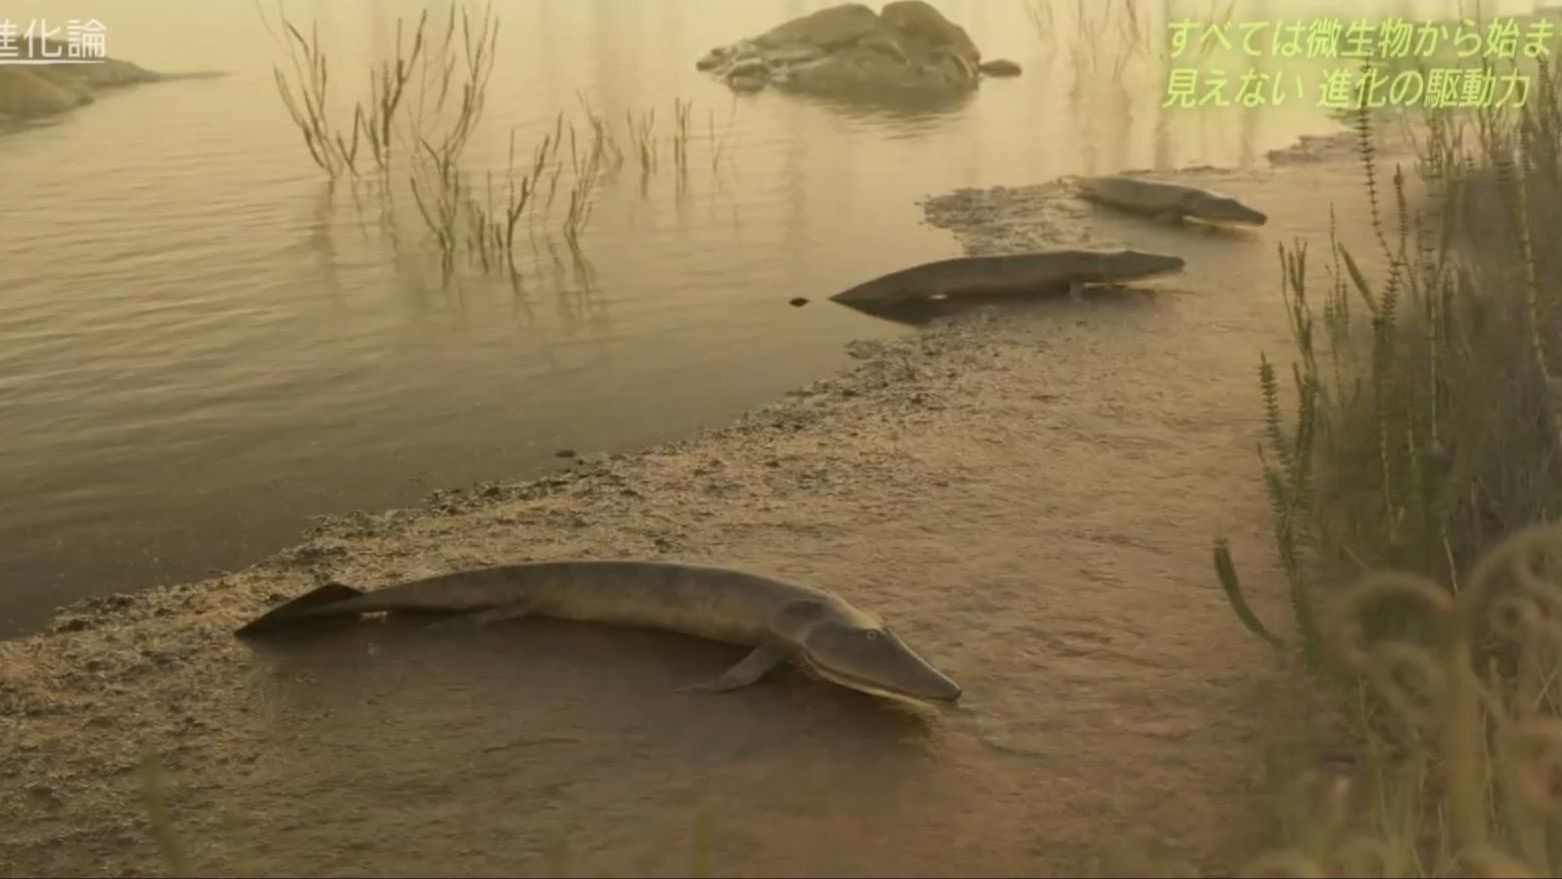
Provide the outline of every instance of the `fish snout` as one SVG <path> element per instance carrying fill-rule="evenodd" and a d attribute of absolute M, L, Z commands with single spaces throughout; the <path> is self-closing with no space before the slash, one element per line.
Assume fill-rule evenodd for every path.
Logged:
<path fill-rule="evenodd" d="M 1116 264 L 1108 263 L 1105 274 L 1125 279 L 1146 278 L 1179 273 L 1186 267 L 1185 260 L 1180 257 L 1139 251 L 1122 251 Z M 1116 267 L 1120 271 L 1111 271 Z"/>
<path fill-rule="evenodd" d="M 907 694 L 927 701 L 948 702 L 957 701 L 964 692 L 958 683 L 934 667 L 908 648 L 904 648 L 907 660 L 906 669 L 907 673 L 903 674 L 898 682 L 900 689 Z"/>
<path fill-rule="evenodd" d="M 953 680 L 935 670 L 934 674 L 938 677 L 938 682 L 927 694 L 927 698 L 935 701 L 948 702 L 954 702 L 959 700 L 963 694 L 961 686 Z"/>
<path fill-rule="evenodd" d="M 1267 222 L 1267 216 L 1260 211 L 1239 203 L 1235 205 L 1233 212 L 1234 221 L 1256 226 L 1264 226 Z"/>
<path fill-rule="evenodd" d="M 1262 212 L 1232 197 L 1206 198 L 1195 206 L 1194 215 L 1210 220 L 1258 226 L 1267 224 L 1267 216 Z"/>

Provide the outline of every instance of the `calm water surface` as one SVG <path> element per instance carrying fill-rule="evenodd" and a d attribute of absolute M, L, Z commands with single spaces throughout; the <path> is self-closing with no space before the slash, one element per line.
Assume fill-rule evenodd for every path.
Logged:
<path fill-rule="evenodd" d="M 186 579 L 249 563 L 295 540 L 310 515 L 413 503 L 430 489 L 533 474 L 557 465 L 557 449 L 616 450 L 690 433 L 842 366 L 844 342 L 907 331 L 819 300 L 880 272 L 958 253 L 951 237 L 919 225 L 918 199 L 962 186 L 1025 185 L 1068 173 L 1262 163 L 1264 151 L 1333 125 L 1306 108 L 1199 114 L 1160 111 L 1161 80 L 1091 75 L 1090 59 L 1065 52 L 1072 20 L 1060 10 L 1053 45 L 1039 39 L 1019 1 L 942 0 L 933 4 L 969 30 L 986 56 L 1017 59 L 1027 72 L 947 107 L 889 110 L 763 94 L 736 98 L 692 66 L 704 51 L 828 4 L 795 0 L 497 0 L 501 30 L 484 123 L 468 154 L 471 169 L 500 168 L 511 128 L 527 152 L 581 96 L 611 120 L 653 109 L 665 138 L 675 99 L 692 100 L 695 137 L 685 186 L 664 170 L 643 183 L 632 165 L 604 183 L 583 241 L 588 270 L 554 264 L 545 242 L 522 258 L 525 288 L 469 271 L 443 284 L 429 243 L 405 225 L 397 245 L 343 186 L 334 193 L 309 159 L 276 94 L 271 65 L 283 58 L 250 2 L 53 0 L 5 4 L 12 20 L 96 17 L 107 24 L 109 53 L 161 70 L 225 69 L 226 78 L 156 84 L 111 95 L 55 124 L 0 137 L 0 289 L 0 637 L 36 628 L 55 607 L 85 596 Z M 366 89 L 366 62 L 393 45 L 396 19 L 422 7 L 393 0 L 296 0 L 285 7 L 296 22 L 317 21 L 342 93 Z M 732 161 L 710 168 L 712 122 Z M 1411 4 L 1424 15 L 1448 4 Z"/>

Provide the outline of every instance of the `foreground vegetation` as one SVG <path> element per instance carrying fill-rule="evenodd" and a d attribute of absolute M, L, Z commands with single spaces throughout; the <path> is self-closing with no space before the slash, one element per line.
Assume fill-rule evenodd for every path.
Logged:
<path fill-rule="evenodd" d="M 1248 607 L 1225 542 L 1215 545 L 1216 572 L 1244 626 L 1279 647 L 1290 642 L 1321 684 L 1335 690 L 1353 718 L 1356 771 L 1328 786 L 1304 816 L 1286 822 L 1282 847 L 1252 863 L 1242 875 L 1559 875 L 1562 861 L 1562 528 L 1547 525 L 1562 499 L 1562 403 L 1556 382 L 1562 350 L 1558 327 L 1562 269 L 1552 247 L 1562 186 L 1562 109 L 1554 75 L 1542 64 L 1527 106 L 1460 116 L 1437 110 L 1417 119 L 1417 161 L 1411 173 L 1379 167 L 1376 118 L 1358 115 L 1359 150 L 1376 240 L 1367 254 L 1331 241 L 1329 283 L 1315 292 L 1307 246 L 1281 247 L 1278 257 L 1296 351 L 1287 371 L 1265 358 L 1258 367 L 1267 427 L 1259 452 L 1272 509 L 1277 550 L 1290 585 L 1295 638 L 1282 640 Z"/>

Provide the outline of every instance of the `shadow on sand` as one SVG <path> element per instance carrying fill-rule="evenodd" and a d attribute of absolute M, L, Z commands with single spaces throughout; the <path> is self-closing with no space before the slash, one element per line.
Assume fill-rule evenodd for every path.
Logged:
<path fill-rule="evenodd" d="M 1101 286 L 1086 289 L 1083 303 L 1074 302 L 1064 293 L 1001 295 L 962 295 L 940 299 L 916 299 L 890 305 L 874 305 L 859 303 L 834 303 L 874 317 L 912 326 L 922 326 L 940 318 L 948 317 L 983 308 L 1012 312 L 1042 309 L 1067 311 L 1085 315 L 1105 305 L 1115 307 L 1139 307 L 1153 302 L 1162 292 L 1149 287 Z"/>

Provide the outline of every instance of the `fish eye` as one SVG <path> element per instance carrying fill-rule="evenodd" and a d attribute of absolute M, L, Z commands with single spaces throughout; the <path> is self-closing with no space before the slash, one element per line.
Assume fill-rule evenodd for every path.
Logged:
<path fill-rule="evenodd" d="M 871 640 L 875 640 L 879 638 L 879 632 L 875 630 L 868 630 L 866 633 L 866 637 Z"/>

